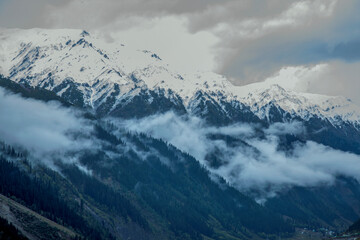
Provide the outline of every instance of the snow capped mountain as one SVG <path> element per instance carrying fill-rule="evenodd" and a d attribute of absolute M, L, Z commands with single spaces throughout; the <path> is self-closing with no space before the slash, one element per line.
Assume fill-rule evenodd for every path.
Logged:
<path fill-rule="evenodd" d="M 210 104 L 226 115 L 230 115 L 229 106 L 236 110 L 246 109 L 254 113 L 259 119 L 268 120 L 271 108 L 275 108 L 285 112 L 291 116 L 307 120 L 314 116 L 327 120 L 336 126 L 344 121 L 356 124 L 360 124 L 360 108 L 344 97 L 333 97 L 292 91 L 295 82 L 287 81 L 278 81 L 273 78 L 260 83 L 256 83 L 244 86 L 235 86 L 223 76 L 211 72 L 201 73 L 180 73 L 170 66 L 155 53 L 145 50 L 137 50 L 117 42 L 108 42 L 101 37 L 90 34 L 82 30 L 52 30 L 32 29 L 30 30 L 0 30 L 0 74 L 17 82 L 45 88 L 52 91 L 74 103 L 78 103 L 93 109 L 102 114 L 117 113 L 130 108 L 130 103 L 136 101 L 140 104 L 156 107 L 161 103 L 165 110 L 175 108 L 193 113 L 205 113 L 209 111 Z"/>

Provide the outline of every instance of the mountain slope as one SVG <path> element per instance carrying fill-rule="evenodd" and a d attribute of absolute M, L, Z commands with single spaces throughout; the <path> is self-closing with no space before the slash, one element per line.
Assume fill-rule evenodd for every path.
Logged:
<path fill-rule="evenodd" d="M 29 239 L 68 239 L 74 239 L 77 235 L 72 231 L 50 220 L 45 218 L 31 210 L 4 196 L 0 194 L 0 216 L 8 221 L 18 229 L 21 229 L 21 233 Z"/>
<path fill-rule="evenodd" d="M 24 151 L 22 147 L 0 143 L 0 193 L 16 199 L 26 206 L 56 222 L 73 229 L 77 233 L 89 239 L 113 239 L 179 239 L 221 239 L 225 237 L 235 239 L 259 239 L 276 235 L 289 236 L 293 231 L 293 227 L 283 220 L 280 215 L 259 205 L 255 201 L 228 185 L 220 177 L 216 183 L 211 179 L 208 172 L 191 156 L 162 141 L 143 134 L 128 133 L 124 128 L 116 137 L 108 130 L 114 127 L 100 120 L 93 119 L 89 121 L 93 129 L 89 137 L 98 146 L 70 152 L 63 150 L 62 154 L 54 159 L 46 154 L 40 157 L 29 151 Z M 35 93 L 37 89 L 27 89 Z M 17 107 L 22 108 L 20 102 Z M 78 138 L 76 142 L 82 141 Z"/>
<path fill-rule="evenodd" d="M 67 202 L 74 213 L 79 214 L 84 220 L 85 226 L 64 222 L 75 228 L 80 235 L 89 234 L 87 229 L 105 224 L 105 230 L 118 237 L 140 238 L 139 233 L 146 239 L 154 237 L 167 239 L 171 236 L 182 239 L 206 236 L 216 240 L 224 236 L 244 239 L 254 237 L 264 238 L 279 234 L 286 236 L 293 232 L 293 227 L 325 227 L 335 230 L 342 230 L 352 221 L 360 216 L 356 211 L 358 204 L 357 200 L 360 196 L 359 185 L 355 183 L 353 187 L 345 182 L 340 188 L 336 187 L 329 190 L 326 186 L 312 189 L 295 189 L 289 192 L 279 193 L 278 197 L 272 198 L 263 206 L 258 205 L 251 199 L 230 186 L 223 180 L 211 174 L 191 156 L 160 140 L 143 134 L 130 133 L 125 129 L 120 131 L 112 124 L 91 118 L 93 122 L 95 131 L 91 137 L 100 147 L 75 153 L 79 158 L 81 169 L 69 163 L 55 162 L 57 169 L 61 171 L 61 176 L 51 170 L 47 170 L 46 165 L 36 165 L 29 169 L 29 162 L 21 160 L 27 153 L 19 153 L 4 145 L 1 155 L 6 159 L 1 165 L 0 169 L 4 168 L 1 175 L 3 179 L 0 185 L 3 193 L 9 194 L 25 201 L 21 192 L 32 189 L 33 184 L 22 184 L 22 178 L 9 176 L 19 176 L 18 170 L 14 173 L 16 166 L 25 173 L 52 183 L 53 189 L 46 191 L 52 196 L 59 196 Z M 26 199 L 33 199 L 29 206 L 44 201 L 51 204 L 44 208 L 35 208 L 47 214 L 52 203 L 60 200 L 47 200 L 47 195 L 34 199 L 31 195 Z M 342 189 L 346 193 L 341 201 L 333 197 L 333 193 Z M 44 92 L 29 88 L 26 92 L 34 91 L 33 95 L 40 97 Z M 304 200 L 312 197 L 313 204 L 304 205 Z M 6 170 L 6 160 L 16 164 Z M 215 156 L 209 155 L 208 160 L 222 160 Z M 317 204 L 323 204 L 325 200 L 326 204 L 320 212 Z M 56 205 L 66 209 L 60 211 L 66 211 L 67 207 L 62 203 Z M 114 201 L 123 203 L 118 207 L 114 207 Z M 229 144 L 235 144 L 234 140 L 228 137 Z M 56 212 L 48 215 L 61 218 Z M 324 216 L 322 211 L 326 211 L 328 215 Z M 120 206 L 127 206 L 126 211 Z M 223 136 L 212 136 L 217 139 Z M 85 211 L 80 208 L 81 202 Z M 32 159 L 35 163 L 40 160 Z M 42 189 L 41 185 L 35 188 Z M 62 192 L 61 196 L 56 191 Z M 72 215 L 72 219 L 78 218 Z"/>
<path fill-rule="evenodd" d="M 325 227 L 338 231 L 343 229 L 360 216 L 360 185 L 354 177 L 342 176 L 345 172 L 336 171 L 331 175 L 334 179 L 323 184 L 294 186 L 290 174 L 285 174 L 285 178 L 290 176 L 290 184 L 272 193 L 272 185 L 267 183 L 252 192 L 242 191 L 230 180 L 239 176 L 244 165 L 239 164 L 251 157 L 255 166 L 269 160 L 261 154 L 261 144 L 272 142 L 271 149 L 278 140 L 274 159 L 284 160 L 284 166 L 293 160 L 296 164 L 304 159 L 298 157 L 297 147 L 305 151 L 308 141 L 331 147 L 328 151 L 335 149 L 360 154 L 359 108 L 348 99 L 295 92 L 286 84 L 272 80 L 240 87 L 232 85 L 225 77 L 212 73 L 180 73 L 170 67 L 156 53 L 135 50 L 116 42 L 108 43 L 101 38 L 79 30 L 52 30 L 33 29 L 29 30 L 1 30 L 0 35 L 0 73 L 7 78 L 1 77 L 0 85 L 27 98 L 48 101 L 61 101 L 64 107 L 76 106 L 89 121 L 91 131 L 86 137 L 92 141 L 92 148 L 78 149 L 70 154 L 63 149 L 66 160 L 75 161 L 70 164 L 61 158 L 49 165 L 57 169 L 52 172 L 43 165 L 52 157 L 31 160 L 42 163 L 35 171 L 25 171 L 30 177 L 37 176 L 54 187 L 55 196 L 61 196 L 56 201 L 65 200 L 66 204 L 61 206 L 66 213 L 70 208 L 85 223 L 77 225 L 59 218 L 83 236 L 94 230 L 93 235 L 109 234 L 104 238 L 163 239 L 244 239 L 273 237 L 277 235 L 288 236 L 298 227 L 320 228 Z M 127 119 L 132 123 L 142 118 L 141 129 L 146 129 L 147 120 L 167 112 L 175 112 L 175 116 L 180 118 L 180 129 L 165 128 L 165 136 L 181 133 L 181 126 L 188 125 L 193 121 L 201 123 L 187 132 L 205 131 L 205 136 L 215 143 L 209 152 L 204 152 L 204 160 L 198 157 L 196 150 L 202 150 L 203 138 L 182 140 L 169 145 L 169 139 L 153 134 L 157 129 L 148 132 L 134 131 L 121 125 Z M 222 179 L 221 170 L 232 164 L 229 157 L 240 152 L 227 180 Z M 252 129 L 250 138 L 240 131 L 231 132 L 233 126 L 244 124 Z M 273 194 L 260 205 L 253 200 L 264 189 Z M 288 132 L 284 126 L 300 123 L 304 130 L 299 133 Z M 19 184 L 8 193 L 24 200 L 22 194 L 13 190 L 24 188 Z M 38 211 L 43 211 L 56 219 L 56 215 L 43 207 L 36 206 Z M 14 156 L 3 153 L 3 161 L 14 162 Z M 15 167 L 24 170 L 22 162 L 15 158 Z M 277 131 L 282 133 L 269 138 L 268 131 Z M 181 150 L 185 142 L 194 152 Z M 81 134 L 78 129 L 76 140 L 81 142 Z M 109 121 L 109 117 L 117 117 L 115 123 Z M 263 171 L 266 178 L 273 173 Z M 4 177 L 3 186 L 10 182 Z M 265 165 L 264 170 L 271 169 L 271 165 Z M 339 169 L 344 159 L 339 158 Z M 279 170 L 287 171 L 285 167 Z"/>

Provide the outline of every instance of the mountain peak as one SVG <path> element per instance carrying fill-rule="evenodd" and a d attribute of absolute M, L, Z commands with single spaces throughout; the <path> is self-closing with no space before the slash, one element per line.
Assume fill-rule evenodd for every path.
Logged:
<path fill-rule="evenodd" d="M 83 30 L 81 34 L 79 35 L 83 37 L 90 36 L 89 32 L 88 32 L 85 30 Z"/>

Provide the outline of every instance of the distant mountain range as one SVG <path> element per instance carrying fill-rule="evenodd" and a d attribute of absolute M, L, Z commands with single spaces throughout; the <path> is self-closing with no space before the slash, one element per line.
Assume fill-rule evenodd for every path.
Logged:
<path fill-rule="evenodd" d="M 64 204 L 53 210 L 45 203 L 31 202 L 37 197 L 24 195 L 24 190 L 15 191 L 9 186 L 0 188 L 2 194 L 14 197 L 33 210 L 46 213 L 50 219 L 73 229 L 80 235 L 95 238 L 101 235 L 106 239 L 116 238 L 145 239 L 261 239 L 283 237 L 291 238 L 304 228 L 312 228 L 320 232 L 343 231 L 360 216 L 360 184 L 350 170 L 342 171 L 329 170 L 335 180 L 317 184 L 300 184 L 285 180 L 278 180 L 287 183 L 273 191 L 272 182 L 260 189 L 238 187 L 232 175 L 239 172 L 224 173 L 222 166 L 229 166 L 230 156 L 239 151 L 261 162 L 267 158 L 257 144 L 276 140 L 277 147 L 274 151 L 297 161 L 301 151 L 308 142 L 327 147 L 336 153 L 349 154 L 354 158 L 360 153 L 360 107 L 347 98 L 295 92 L 288 83 L 274 79 L 242 86 L 235 86 L 226 77 L 210 72 L 182 73 L 174 69 L 159 55 L 151 51 L 133 49 L 118 42 L 109 42 L 86 31 L 65 29 L 59 30 L 32 29 L 28 30 L 0 30 L 0 86 L 27 99 L 36 99 L 43 102 L 59 101 L 65 109 L 78 109 L 94 131 L 88 136 L 99 148 L 75 150 L 66 155 L 80 160 L 71 165 L 57 160 L 49 170 L 43 163 L 33 169 L 28 160 L 35 158 L 26 147 L 9 144 L 0 134 L 1 161 L 16 162 L 12 165 L 3 164 L 3 173 L 20 170 L 21 180 L 11 182 L 20 189 L 23 182 L 36 176 L 30 189 L 45 189 L 50 186 L 51 192 L 59 197 L 54 200 Z M 181 141 L 173 141 L 173 136 L 154 134 L 139 122 L 135 132 L 123 125 L 166 114 L 170 122 L 180 121 L 179 126 L 192 124 L 197 121 L 199 128 L 207 129 L 204 135 L 214 148 L 204 154 L 203 160 L 196 154 L 199 149 L 184 148 Z M 250 127 L 249 133 L 230 132 L 239 124 Z M 298 132 L 289 131 L 285 126 L 298 122 L 302 130 Z M 264 201 L 257 198 L 263 191 L 271 192 Z M 68 217 L 83 219 L 84 225 L 69 221 Z M 75 216 L 58 215 L 72 210 Z M 281 126 L 275 135 L 271 132 L 274 126 Z M 52 198 L 45 192 L 43 198 Z M 5 176 L 2 183 L 6 184 Z"/>
<path fill-rule="evenodd" d="M 223 76 L 209 72 L 192 74 L 179 72 L 173 69 L 155 53 L 145 50 L 136 50 L 117 42 L 109 43 L 99 37 L 93 36 L 86 31 L 74 30 L 51 30 L 34 29 L 30 30 L 6 30 L 1 32 L 0 39 L 0 73 L 14 81 L 44 88 L 55 92 L 68 101 L 91 108 L 100 114 L 122 115 L 120 110 L 140 99 L 146 107 L 157 101 L 164 101 L 163 105 L 156 105 L 157 109 L 149 110 L 149 113 L 173 108 L 193 114 L 205 113 L 211 109 L 202 109 L 204 103 L 209 104 L 208 108 L 216 108 L 223 117 L 233 121 L 237 120 L 231 114 L 234 110 L 249 109 L 258 119 L 272 121 L 271 109 L 275 108 L 286 113 L 292 117 L 299 117 L 305 120 L 315 117 L 328 121 L 335 125 L 342 124 L 338 121 L 344 121 L 354 124 L 359 124 L 360 118 L 360 108 L 344 97 L 334 97 L 296 92 L 284 89 L 289 85 L 283 82 L 269 81 L 242 86 L 235 86 Z"/>

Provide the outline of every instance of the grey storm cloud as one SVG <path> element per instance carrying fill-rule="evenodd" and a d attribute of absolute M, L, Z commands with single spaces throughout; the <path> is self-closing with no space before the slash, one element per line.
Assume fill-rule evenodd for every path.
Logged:
<path fill-rule="evenodd" d="M 307 92 L 314 93 L 326 94 L 331 95 L 340 95 L 345 96 L 351 99 L 356 104 L 360 105 L 360 94 L 359 96 L 360 83 L 359 79 L 360 73 L 360 61 L 354 61 L 348 62 L 336 60 L 337 61 L 330 61 L 327 68 L 325 70 L 320 76 L 319 78 L 314 81 L 309 82 L 307 88 Z"/>
<path fill-rule="evenodd" d="M 359 59 L 357 45 L 360 40 L 360 34 L 358 30 L 360 19 L 357 13 L 360 3 L 355 0 L 267 0 L 130 0 L 0 0 L 0 24 L 4 27 L 16 27 L 25 28 L 40 27 L 101 29 L 106 28 L 116 32 L 120 28 L 130 28 L 140 23 L 146 22 L 150 19 L 172 16 L 185 17 L 187 21 L 188 30 L 193 33 L 201 31 L 209 31 L 221 39 L 215 48 L 218 56 L 218 71 L 224 73 L 241 81 L 256 81 L 284 65 L 306 64 L 333 58 L 338 59 Z"/>
<path fill-rule="evenodd" d="M 347 176 L 360 180 L 360 156 L 338 150 L 310 141 L 303 143 L 296 143 L 290 152 L 281 149 L 280 136 L 285 134 L 300 135 L 305 133 L 306 129 L 300 122 L 278 123 L 271 125 L 264 131 L 264 135 L 258 135 L 257 125 L 240 124 L 223 127 L 211 127 L 206 125 L 204 121 L 196 117 L 190 117 L 186 118 L 178 116 L 172 112 L 157 115 L 135 120 L 112 120 L 115 125 L 133 132 L 140 132 L 166 141 L 183 151 L 193 156 L 215 176 L 221 176 L 231 185 L 244 192 L 253 194 L 259 203 L 263 203 L 267 198 L 275 196 L 277 193 L 295 186 L 313 187 L 333 184 L 337 176 Z M 212 166 L 207 159 L 207 155 L 216 152 L 226 157 L 221 158 L 221 166 Z M 234 137 L 245 144 L 227 144 L 224 140 L 211 138 L 214 134 Z"/>
<path fill-rule="evenodd" d="M 52 27 L 53 23 L 49 17 L 49 15 L 53 9 L 65 6 L 71 1 L 69 0 L 36 0 L 32 1 L 20 0 L 0 0 L 0 27 L 17 28 L 27 28 L 44 27 L 42 28 Z"/>
<path fill-rule="evenodd" d="M 243 84 L 256 81 L 260 81 L 278 70 L 284 66 L 294 65 L 315 64 L 333 59 L 348 60 L 351 56 L 351 59 L 359 59 L 359 56 L 355 56 L 358 48 L 353 49 L 350 43 L 357 42 L 360 38 L 357 25 L 358 26 L 360 19 L 355 11 L 359 6 L 358 2 L 344 0 L 346 1 L 298 1 L 290 5 L 287 9 L 283 9 L 282 13 L 266 18 L 251 18 L 242 21 L 231 23 L 225 23 L 219 27 L 212 29 L 219 35 L 224 36 L 218 47 L 220 59 L 219 71 L 235 79 L 239 84 Z"/>
<path fill-rule="evenodd" d="M 201 11 L 209 6 L 221 4 L 230 0 L 171 0 L 167 1 L 163 0 L 88 0 L 35 0 L 31 1 L 23 0 L 0 0 L 0 13 L 1 24 L 5 27 L 18 27 L 22 28 L 45 27 L 87 28 L 88 29 L 99 27 L 112 23 L 117 20 L 123 20 L 130 24 L 129 18 L 135 17 L 143 19 L 168 15 L 178 15 Z M 127 24 L 127 28 L 132 26 Z"/>
<path fill-rule="evenodd" d="M 290 0 L 271 0 L 267 1 L 259 0 L 159 0 L 62 0 L 35 0 L 31 1 L 23 0 L 0 0 L 0 24 L 5 27 L 16 27 L 25 28 L 42 27 L 95 28 L 110 24 L 117 20 L 122 20 L 129 23 L 128 27 L 131 27 L 129 19 L 133 18 L 141 18 L 144 22 L 148 18 L 156 18 L 171 15 L 185 16 L 190 19 L 189 24 L 190 31 L 194 32 L 206 29 L 212 29 L 221 24 L 237 24 L 244 20 L 258 18 L 267 19 L 279 14 L 298 1 Z"/>

